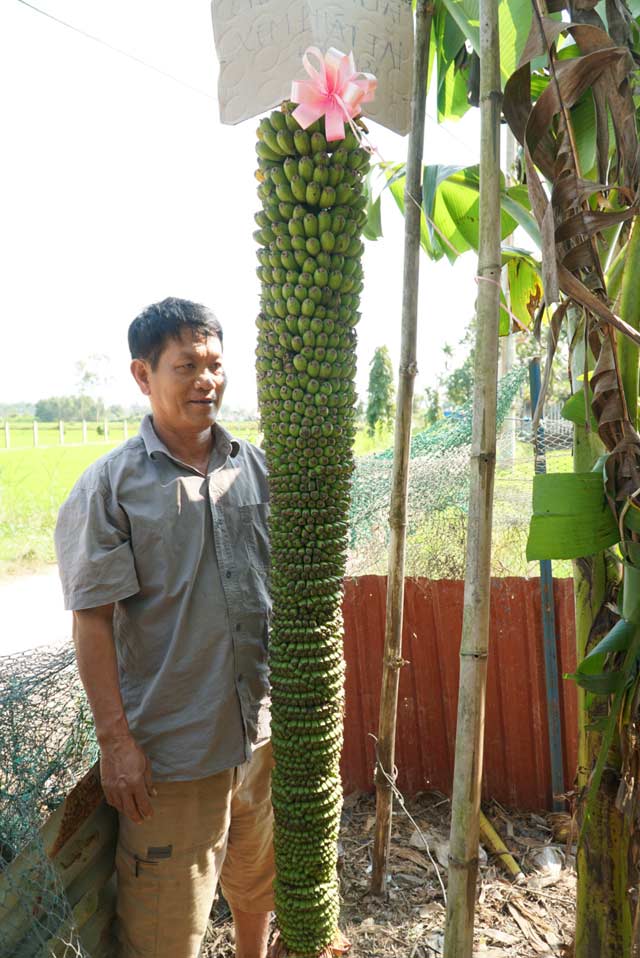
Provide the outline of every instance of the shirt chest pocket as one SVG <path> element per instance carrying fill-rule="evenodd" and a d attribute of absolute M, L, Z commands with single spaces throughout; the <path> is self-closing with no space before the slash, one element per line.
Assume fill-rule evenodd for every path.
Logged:
<path fill-rule="evenodd" d="M 247 562 L 264 574 L 268 574 L 269 564 L 269 546 L 268 529 L 269 507 L 268 502 L 235 506 L 226 506 L 223 511 L 228 534 L 230 538 L 235 561 L 240 566 Z"/>
<path fill-rule="evenodd" d="M 265 609 L 269 607 L 269 580 L 270 554 L 268 530 L 269 506 L 268 502 L 238 505 L 224 505 L 221 510 L 225 531 L 232 553 L 242 605 L 247 609 Z"/>

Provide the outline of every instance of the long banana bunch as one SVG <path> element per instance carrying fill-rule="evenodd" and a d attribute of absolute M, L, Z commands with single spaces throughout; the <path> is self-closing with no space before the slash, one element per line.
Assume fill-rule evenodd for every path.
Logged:
<path fill-rule="evenodd" d="M 344 139 L 327 144 L 322 120 L 303 131 L 291 114 L 291 103 L 260 121 L 257 144 L 260 211 L 256 214 L 261 304 L 257 353 L 258 391 L 270 483 L 273 617 L 270 650 L 273 743 L 275 762 L 272 791 L 275 816 L 276 912 L 283 954 L 311 958 L 330 954 L 337 935 L 339 908 L 337 845 L 342 799 L 340 771 L 344 693 L 341 598 L 346 556 L 350 481 L 353 466 L 355 345 L 362 277 L 360 234 L 366 218 L 362 179 L 369 166 L 369 155 L 349 128 Z"/>

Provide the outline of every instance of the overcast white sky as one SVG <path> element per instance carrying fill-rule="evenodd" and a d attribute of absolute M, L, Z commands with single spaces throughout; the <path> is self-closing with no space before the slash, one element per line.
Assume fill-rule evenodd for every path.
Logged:
<path fill-rule="evenodd" d="M 211 305 L 223 323 L 229 380 L 227 406 L 255 406 L 254 346 L 258 289 L 252 216 L 257 207 L 254 176 L 255 120 L 233 127 L 220 125 L 216 96 L 217 71 L 208 0 L 34 0 L 35 4 L 205 92 L 197 93 L 39 14 L 16 0 L 4 0 L 0 7 L 0 136 L 0 283 L 1 289 L 0 402 L 26 401 L 74 391 L 76 362 L 96 352 L 109 354 L 113 379 L 108 399 L 125 403 L 140 399 L 129 376 L 126 331 L 130 321 L 144 305 L 173 294 Z M 366 283 L 359 334 L 358 388 L 365 395 L 370 360 L 376 347 L 386 343 L 397 365 L 400 334 L 403 224 L 390 196 L 383 208 L 384 240 L 365 244 Z M 474 310 L 476 259 L 469 253 L 454 267 L 422 258 L 418 351 L 420 388 L 433 383 L 443 367 L 442 345 L 457 344 Z M 444 130 L 428 119 L 424 162 L 477 163 L 479 135 L 478 111 L 471 111 L 463 121 Z M 407 140 L 372 124 L 372 138 L 385 160 L 405 159 Z"/>

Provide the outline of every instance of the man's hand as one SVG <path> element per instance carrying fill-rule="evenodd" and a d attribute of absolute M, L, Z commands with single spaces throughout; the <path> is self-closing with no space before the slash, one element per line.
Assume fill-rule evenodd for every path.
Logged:
<path fill-rule="evenodd" d="M 127 735 L 108 742 L 102 742 L 100 763 L 101 783 L 107 802 L 138 825 L 154 814 L 150 799 L 154 792 L 151 775 L 151 766 L 149 760 L 131 736 Z"/>
<path fill-rule="evenodd" d="M 113 603 L 74 612 L 74 638 L 78 668 L 93 713 L 98 741 L 101 753 L 100 765 L 102 786 L 107 802 L 135 823 L 140 823 L 153 814 L 150 798 L 154 793 L 152 784 L 150 762 L 130 733 L 123 706 L 119 683 L 117 662 L 113 636 Z"/>

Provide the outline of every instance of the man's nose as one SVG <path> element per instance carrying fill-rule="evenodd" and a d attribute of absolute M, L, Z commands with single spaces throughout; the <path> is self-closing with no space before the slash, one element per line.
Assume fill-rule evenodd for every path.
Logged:
<path fill-rule="evenodd" d="M 206 370 L 201 373 L 196 384 L 197 388 L 208 391 L 215 386 L 215 377 L 212 371 Z"/>

